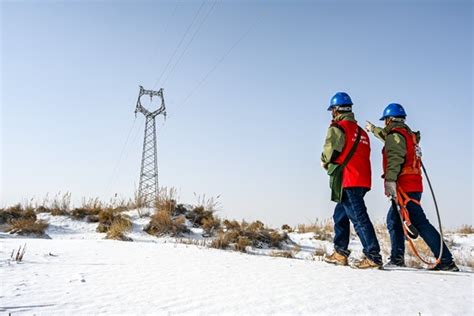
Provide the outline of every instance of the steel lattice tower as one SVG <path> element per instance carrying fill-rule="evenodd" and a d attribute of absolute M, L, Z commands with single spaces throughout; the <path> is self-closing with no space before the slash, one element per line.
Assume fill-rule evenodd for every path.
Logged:
<path fill-rule="evenodd" d="M 145 90 L 141 85 L 135 111 L 135 116 L 138 111 L 146 117 L 143 147 L 140 176 L 139 189 L 138 193 L 144 205 L 151 206 L 157 197 L 158 193 L 158 174 L 157 151 L 157 147 L 156 124 L 155 119 L 158 115 L 163 114 L 166 120 L 166 111 L 162 87 L 159 91 L 149 90 Z M 161 99 L 161 104 L 160 108 L 154 111 L 150 111 L 141 105 L 141 97 L 144 95 L 149 95 L 151 100 L 155 96 L 159 96 Z"/>

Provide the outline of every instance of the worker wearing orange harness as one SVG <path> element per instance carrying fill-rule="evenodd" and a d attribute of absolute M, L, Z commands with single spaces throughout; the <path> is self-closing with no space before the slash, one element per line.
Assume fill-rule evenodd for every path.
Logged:
<path fill-rule="evenodd" d="M 406 112 L 400 104 L 392 103 L 386 107 L 380 120 L 385 121 L 385 128 L 377 127 L 368 121 L 366 129 L 371 132 L 378 138 L 385 142 L 383 152 L 383 163 L 385 195 L 398 202 L 405 201 L 404 209 L 408 210 L 409 220 L 437 258 L 440 253 L 440 235 L 427 218 L 420 204 L 423 190 L 421 160 L 421 151 L 418 145 L 420 140 L 420 132 L 414 132 L 405 124 Z M 399 212 L 392 205 L 387 216 L 387 226 L 390 234 L 391 244 L 391 257 L 386 267 L 404 266 L 404 257 L 405 247 L 404 232 Z M 432 268 L 434 270 L 459 271 L 453 260 L 452 255 L 443 242 L 443 251 L 439 263 Z"/>

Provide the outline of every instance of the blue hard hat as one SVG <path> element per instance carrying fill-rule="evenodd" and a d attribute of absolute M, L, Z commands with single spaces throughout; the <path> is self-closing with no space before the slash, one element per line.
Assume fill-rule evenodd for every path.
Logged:
<path fill-rule="evenodd" d="M 392 103 L 387 106 L 386 107 L 383 112 L 383 116 L 379 119 L 383 121 L 385 119 L 389 117 L 401 117 L 405 118 L 407 116 L 405 111 L 402 105 L 397 103 Z"/>
<path fill-rule="evenodd" d="M 350 97 L 347 93 L 343 92 L 338 92 L 332 97 L 330 101 L 330 105 L 328 109 L 328 111 L 330 111 L 334 108 L 340 106 L 351 106 L 353 105 L 352 101 Z"/>

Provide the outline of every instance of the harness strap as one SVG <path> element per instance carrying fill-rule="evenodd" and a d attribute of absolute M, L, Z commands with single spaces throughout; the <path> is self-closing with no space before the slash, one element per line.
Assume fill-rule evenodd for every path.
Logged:
<path fill-rule="evenodd" d="M 401 218 L 403 231 L 410 248 L 415 255 L 417 257 L 424 263 L 428 265 L 430 268 L 435 266 L 441 262 L 441 255 L 442 253 L 440 249 L 440 256 L 436 259 L 434 263 L 426 260 L 421 256 L 416 247 L 413 240 L 410 237 L 408 233 L 407 226 L 411 225 L 410 216 L 409 218 L 409 213 L 406 206 L 410 202 L 414 203 L 421 206 L 421 202 L 417 200 L 408 196 L 408 194 L 402 190 L 398 185 L 397 187 L 397 197 L 398 203 L 400 207 L 400 216 Z"/>

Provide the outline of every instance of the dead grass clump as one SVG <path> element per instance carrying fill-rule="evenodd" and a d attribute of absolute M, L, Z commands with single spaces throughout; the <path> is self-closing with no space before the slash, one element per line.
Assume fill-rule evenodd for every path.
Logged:
<path fill-rule="evenodd" d="M 172 188 L 162 187 L 164 188 L 160 188 L 158 195 L 154 203 L 155 210 L 158 211 L 166 211 L 173 215 L 177 204 L 176 199 L 177 201 L 177 192 L 176 188 Z"/>
<path fill-rule="evenodd" d="M 224 249 L 228 248 L 230 244 L 230 240 L 227 233 L 221 232 L 212 240 L 212 241 L 210 245 L 208 245 L 212 248 L 220 249 Z"/>
<path fill-rule="evenodd" d="M 190 231 L 186 226 L 185 223 L 186 220 L 184 216 L 180 215 L 174 218 L 172 217 L 170 212 L 163 210 L 156 212 L 153 214 L 149 223 L 143 230 L 152 235 L 159 236 L 167 235 L 174 236 L 179 236 Z"/>
<path fill-rule="evenodd" d="M 108 239 L 112 239 L 124 241 L 132 241 L 132 239 L 131 238 L 126 236 L 125 233 L 130 231 L 132 228 L 132 223 L 129 219 L 122 216 L 119 216 L 114 219 L 107 232 L 106 238 Z"/>
<path fill-rule="evenodd" d="M 314 223 L 308 225 L 306 224 L 300 224 L 297 228 L 298 232 L 303 233 L 313 232 L 315 235 L 315 239 L 319 240 L 328 241 L 332 241 L 333 239 L 334 228 L 333 227 L 332 221 L 328 220 L 325 220 L 321 221 L 317 218 Z"/>
<path fill-rule="evenodd" d="M 137 189 L 134 193 L 134 197 L 128 201 L 127 206 L 130 209 L 139 209 L 147 207 L 145 200 L 145 198 L 139 194 L 138 190 Z"/>
<path fill-rule="evenodd" d="M 286 224 L 282 225 L 281 229 L 289 233 L 293 232 L 294 230 L 293 228 Z"/>
<path fill-rule="evenodd" d="M 112 209 L 108 208 L 110 209 L 101 210 L 98 215 L 98 220 L 99 224 L 97 228 L 97 232 L 104 233 L 108 232 L 115 220 L 125 219 L 129 221 L 129 219 L 120 214 L 119 210 L 115 209 Z"/>
<path fill-rule="evenodd" d="M 218 217 L 214 215 L 214 211 L 207 209 L 203 206 L 199 206 L 188 212 L 184 216 L 191 222 L 194 227 L 202 227 L 207 235 L 212 235 L 216 233 L 221 227 L 221 221 Z"/>
<path fill-rule="evenodd" d="M 10 221 L 10 227 L 9 231 L 11 234 L 26 235 L 30 235 L 43 236 L 47 227 L 48 227 L 48 223 L 44 220 L 40 220 L 36 221 L 36 219 L 30 218 L 21 218 L 23 219 L 18 219 Z"/>
<path fill-rule="evenodd" d="M 197 200 L 197 204 L 199 207 L 203 207 L 206 211 L 216 212 L 215 211 L 219 210 L 219 209 L 221 205 L 220 200 L 219 202 L 220 194 L 215 197 L 206 197 L 206 195 L 197 195 L 195 192 L 194 194 Z"/>
<path fill-rule="evenodd" d="M 240 223 L 235 220 L 230 221 L 226 219 L 227 220 L 224 220 L 223 224 L 226 230 L 240 230 L 241 228 L 241 227 Z"/>
<path fill-rule="evenodd" d="M 17 204 L 15 205 L 4 209 L 0 209 L 0 224 L 8 224 L 15 220 L 25 219 L 36 221 L 36 215 L 33 209 L 31 208 L 24 208 L 21 204 Z"/>
<path fill-rule="evenodd" d="M 71 207 L 71 194 L 70 192 L 66 192 L 62 194 L 58 192 L 53 199 L 49 208 L 51 211 L 51 215 L 56 216 L 63 215 L 67 215 Z"/>
<path fill-rule="evenodd" d="M 435 258 L 431 250 L 421 237 L 420 237 L 416 239 L 415 238 L 414 243 L 415 247 L 422 258 L 426 259 L 425 260 L 434 262 Z M 406 244 L 406 250 L 407 254 L 405 257 L 405 262 L 406 266 L 416 268 L 420 268 L 424 267 L 424 263 L 422 263 L 420 259 L 415 255 L 408 244 Z"/>
<path fill-rule="evenodd" d="M 88 222 L 99 222 L 99 213 L 103 210 L 99 208 L 76 208 L 71 212 L 71 216 L 75 219 L 84 219 Z"/>
<path fill-rule="evenodd" d="M 215 234 L 215 232 L 220 230 L 221 226 L 221 220 L 217 216 L 213 216 L 211 217 L 202 219 L 201 224 L 206 234 L 211 236 Z"/>
<path fill-rule="evenodd" d="M 218 236 L 211 242 L 211 247 L 216 248 L 224 249 L 230 246 L 239 251 L 245 252 L 246 246 L 253 246 L 259 248 L 273 247 L 277 248 L 281 247 L 281 243 L 287 239 L 287 233 L 281 233 L 275 230 L 266 227 L 261 221 L 257 221 L 250 223 L 243 221 L 240 223 L 234 220 L 230 221 L 225 219 L 223 223 L 225 231 L 220 232 Z"/>
<path fill-rule="evenodd" d="M 465 224 L 458 228 L 455 232 L 461 234 L 474 234 L 474 227 L 471 225 L 469 225 Z"/>
<path fill-rule="evenodd" d="M 234 246 L 235 250 L 243 252 L 246 252 L 246 247 L 252 245 L 252 241 L 247 237 L 245 236 L 239 236 L 238 235 L 237 240 L 234 244 Z"/>

